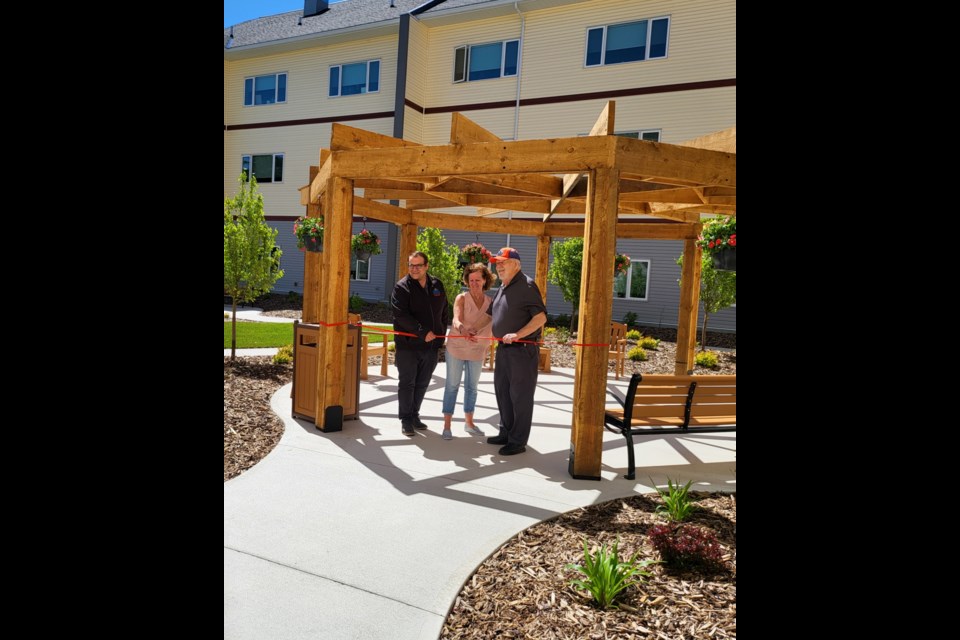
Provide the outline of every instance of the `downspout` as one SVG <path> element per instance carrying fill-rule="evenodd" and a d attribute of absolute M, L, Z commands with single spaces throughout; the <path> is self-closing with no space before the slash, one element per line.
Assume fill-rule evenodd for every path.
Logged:
<path fill-rule="evenodd" d="M 521 94 L 522 59 L 524 43 L 525 17 L 519 9 L 517 0 L 514 5 L 516 11 L 520 17 L 521 21 L 521 30 L 518 48 L 517 86 L 516 94 L 515 115 L 515 119 L 513 137 L 514 141 L 518 140 L 519 122 L 519 114 Z"/>
<path fill-rule="evenodd" d="M 399 24 L 395 96 L 393 137 L 403 139 L 405 119 L 405 106 L 410 28 L 410 12 L 400 15 Z M 395 255 L 399 252 L 400 242 L 398 228 L 392 224 L 388 228 L 388 250 L 387 255 Z M 397 271 L 397 260 L 388 261 L 386 272 L 386 282 L 396 282 L 399 278 Z M 388 288 L 384 287 L 384 299 L 389 300 Z M 390 205 L 399 206 L 399 200 L 389 200 Z"/>

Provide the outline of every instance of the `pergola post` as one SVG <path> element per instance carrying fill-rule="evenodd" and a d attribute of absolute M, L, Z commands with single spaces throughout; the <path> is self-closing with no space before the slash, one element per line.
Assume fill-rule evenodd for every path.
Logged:
<path fill-rule="evenodd" d="M 307 323 L 315 323 L 319 314 L 321 271 L 321 254 L 316 252 L 304 251 L 303 313 L 301 321 Z M 305 217 L 316 217 L 320 215 L 322 210 L 320 204 L 307 204 Z M 310 166 L 310 178 L 311 182 L 319 172 L 319 167 Z"/>
<path fill-rule="evenodd" d="M 407 262 L 408 256 L 416 250 L 416 241 L 418 225 L 414 223 L 402 224 L 400 231 L 397 274 L 398 276 L 398 281 L 408 273 Z"/>
<path fill-rule="evenodd" d="M 550 240 L 549 236 L 542 235 L 537 237 L 537 255 L 536 262 L 535 281 L 542 295 L 545 305 L 547 296 L 547 278 L 549 262 Z"/>
<path fill-rule="evenodd" d="M 696 346 L 696 333 L 699 302 L 702 251 L 694 239 L 685 239 L 684 244 L 683 262 L 681 274 L 681 289 L 678 322 L 675 375 L 692 375 L 694 367 L 694 354 Z"/>
<path fill-rule="evenodd" d="M 353 214 L 353 180 L 333 176 L 328 184 L 327 191 L 330 208 L 325 217 L 323 266 L 326 282 L 320 306 L 320 313 L 319 348 L 317 379 L 317 410 L 315 423 L 320 429 L 337 430 L 343 426 L 343 400 L 346 368 L 347 326 L 341 323 L 347 319 L 349 291 L 350 242 Z"/>
<path fill-rule="evenodd" d="M 619 171 L 611 168 L 598 168 L 589 173 L 586 220 L 584 231 L 584 256 L 580 290 L 578 343 L 608 345 L 610 338 L 613 292 L 612 281 L 616 248 L 616 229 L 619 194 Z M 573 478 L 600 480 L 607 363 L 607 348 L 576 348 L 576 372 L 574 390 L 570 459 L 568 469 Z"/>

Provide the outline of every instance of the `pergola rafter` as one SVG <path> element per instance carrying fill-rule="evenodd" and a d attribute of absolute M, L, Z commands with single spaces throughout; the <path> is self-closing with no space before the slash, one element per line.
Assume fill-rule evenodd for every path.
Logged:
<path fill-rule="evenodd" d="M 414 250 L 418 226 L 479 232 L 501 232 L 538 237 L 535 279 L 544 294 L 551 237 L 585 237 L 580 308 L 592 310 L 581 317 L 578 341 L 585 343 L 608 343 L 612 309 L 612 276 L 617 237 L 684 240 L 684 257 L 675 373 L 692 372 L 700 278 L 700 249 L 695 243 L 702 214 L 736 214 L 736 132 L 734 127 L 678 145 L 614 137 L 615 103 L 610 101 L 586 137 L 504 141 L 459 113 L 452 114 L 450 144 L 422 145 L 336 123 L 332 127 L 330 150 L 321 149 L 318 166 L 311 167 L 308 184 L 299 191 L 308 216 L 325 214 L 324 254 L 306 254 L 303 321 L 321 322 L 316 424 L 321 428 L 336 417 L 344 387 L 342 359 L 346 351 L 346 319 L 349 293 L 350 233 L 354 214 L 399 225 L 398 263 Z M 599 478 L 607 359 L 606 349 L 578 348 L 572 419 L 570 473 L 577 478 Z M 403 200 L 403 208 L 380 201 Z M 353 189 L 363 188 L 364 196 L 356 196 Z"/>

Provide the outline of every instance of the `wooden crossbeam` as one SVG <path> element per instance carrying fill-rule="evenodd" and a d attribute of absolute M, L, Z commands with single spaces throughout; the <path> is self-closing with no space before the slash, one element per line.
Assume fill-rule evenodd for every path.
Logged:
<path fill-rule="evenodd" d="M 736 187 L 736 154 L 620 137 L 615 137 L 616 155 L 616 163 L 631 179 L 633 174 L 658 182 L 671 183 L 682 182 L 694 186 L 713 186 Z"/>

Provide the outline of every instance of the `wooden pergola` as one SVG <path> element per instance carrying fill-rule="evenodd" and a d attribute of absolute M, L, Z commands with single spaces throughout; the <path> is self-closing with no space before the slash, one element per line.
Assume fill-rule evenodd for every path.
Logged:
<path fill-rule="evenodd" d="M 675 374 L 692 373 L 699 301 L 701 250 L 694 242 L 701 229 L 701 214 L 736 214 L 736 127 L 675 145 L 614 136 L 615 102 L 608 102 L 587 137 L 504 141 L 458 113 L 453 113 L 449 145 L 423 145 L 335 123 L 332 127 L 330 149 L 321 149 L 319 165 L 310 168 L 309 184 L 299 189 L 308 216 L 324 215 L 324 252 L 305 254 L 303 322 L 324 324 L 319 343 L 316 424 L 321 430 L 343 400 L 347 335 L 347 321 L 352 224 L 355 215 L 400 225 L 397 273 L 402 275 L 408 254 L 416 250 L 417 226 L 480 232 L 505 232 L 538 237 L 535 280 L 545 295 L 551 237 L 584 237 L 580 308 L 592 310 L 580 316 L 578 342 L 608 343 L 613 299 L 612 277 L 617 238 L 684 240 L 684 253 Z M 577 348 L 572 424 L 570 473 L 573 477 L 599 479 L 608 358 L 606 349 Z M 522 219 L 490 217 L 505 210 L 533 214 Z M 426 210 L 470 207 L 469 212 L 441 213 Z M 404 200 L 407 207 L 392 206 L 381 200 Z M 354 195 L 354 188 L 364 188 L 364 197 Z"/>

